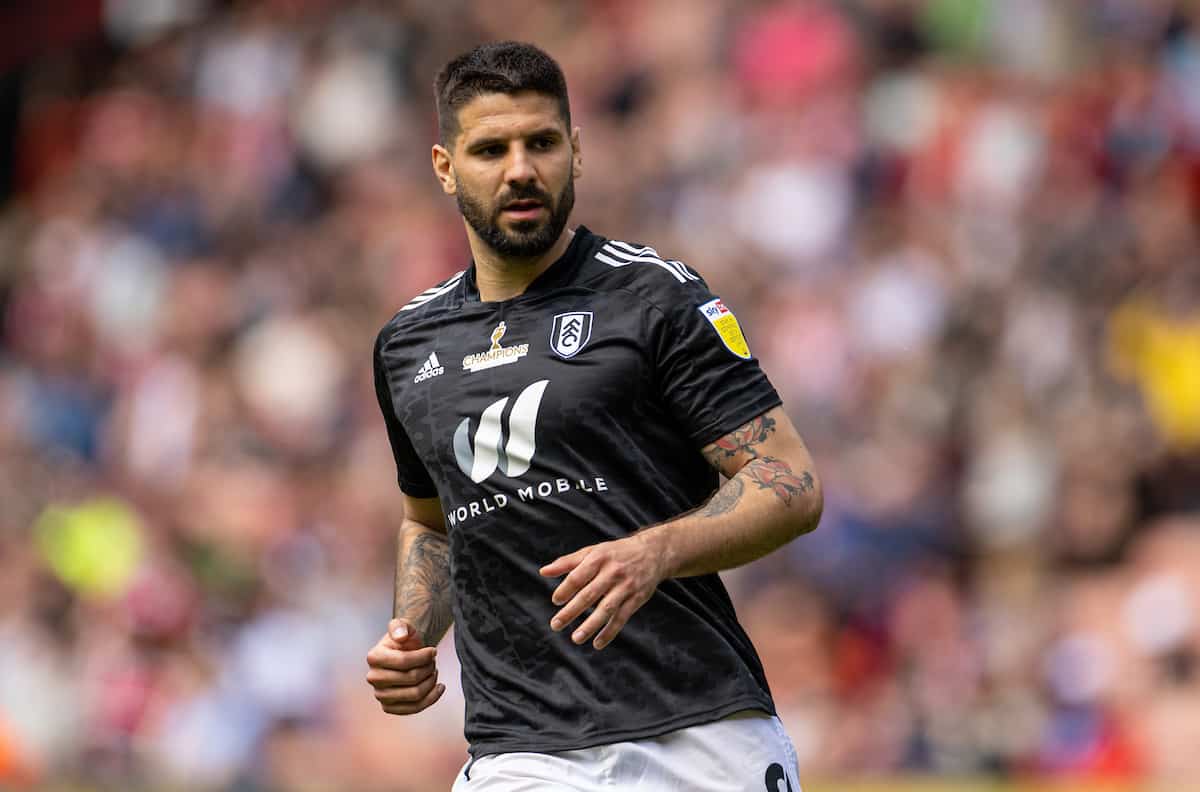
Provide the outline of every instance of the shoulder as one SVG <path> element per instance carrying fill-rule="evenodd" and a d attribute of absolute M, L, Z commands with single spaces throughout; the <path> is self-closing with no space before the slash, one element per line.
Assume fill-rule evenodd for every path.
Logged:
<path fill-rule="evenodd" d="M 459 305 L 458 288 L 467 270 L 464 269 L 421 292 L 400 308 L 382 328 L 377 339 L 377 348 L 386 344 L 389 339 L 409 330 L 418 328 L 430 319 L 446 311 L 455 309 Z"/>
<path fill-rule="evenodd" d="M 660 252 L 651 245 L 597 236 L 590 248 L 590 257 L 585 266 L 586 277 L 594 288 L 601 290 L 623 290 L 659 308 L 701 298 L 709 293 L 707 285 L 700 274 L 683 262 Z"/>

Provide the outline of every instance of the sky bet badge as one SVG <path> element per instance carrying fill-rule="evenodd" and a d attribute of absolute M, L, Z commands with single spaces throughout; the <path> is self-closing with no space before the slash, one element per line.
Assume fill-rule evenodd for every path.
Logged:
<path fill-rule="evenodd" d="M 717 332 L 725 346 L 733 353 L 742 359 L 751 359 L 751 354 L 737 319 L 718 297 L 698 307 L 699 311 Z"/>
<path fill-rule="evenodd" d="M 589 312 L 574 312 L 559 314 L 554 317 L 551 333 L 551 347 L 554 352 L 564 359 L 568 359 L 580 352 L 590 339 L 593 314 Z"/>

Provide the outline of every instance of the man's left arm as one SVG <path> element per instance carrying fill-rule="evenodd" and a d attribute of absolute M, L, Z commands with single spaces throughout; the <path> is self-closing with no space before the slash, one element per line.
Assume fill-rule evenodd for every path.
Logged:
<path fill-rule="evenodd" d="M 571 636 L 578 645 L 595 636 L 594 647 L 600 650 L 613 640 L 634 612 L 648 600 L 661 580 L 700 575 L 737 567 L 761 557 L 816 527 L 822 508 L 821 489 L 807 448 L 782 408 L 775 407 L 704 448 L 702 453 L 728 479 L 702 507 L 663 523 L 642 530 L 626 538 L 589 546 L 557 559 L 541 569 L 543 577 L 567 576 L 552 594 L 553 604 L 563 606 L 552 619 L 551 628 L 560 631 L 592 607 L 592 612 Z"/>

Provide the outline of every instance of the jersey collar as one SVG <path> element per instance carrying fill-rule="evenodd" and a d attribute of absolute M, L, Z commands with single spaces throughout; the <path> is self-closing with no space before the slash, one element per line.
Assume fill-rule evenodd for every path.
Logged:
<path fill-rule="evenodd" d="M 544 293 L 568 284 L 574 279 L 587 256 L 587 251 L 592 247 L 589 243 L 593 233 L 581 224 L 575 229 L 573 237 L 568 247 L 560 257 L 532 281 L 523 293 L 504 302 L 524 299 L 533 295 Z M 470 302 L 480 302 L 476 279 L 476 267 L 473 260 L 462 279 L 462 284 L 464 300 Z"/>

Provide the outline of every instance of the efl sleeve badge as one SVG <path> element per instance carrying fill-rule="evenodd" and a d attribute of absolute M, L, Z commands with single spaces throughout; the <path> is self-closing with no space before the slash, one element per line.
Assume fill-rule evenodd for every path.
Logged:
<path fill-rule="evenodd" d="M 744 359 L 750 359 L 751 355 L 748 345 L 736 317 L 723 303 L 720 299 L 716 298 L 697 307 L 699 311 L 717 332 L 721 340 L 728 350 L 737 356 Z"/>

